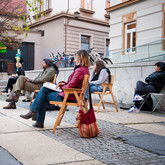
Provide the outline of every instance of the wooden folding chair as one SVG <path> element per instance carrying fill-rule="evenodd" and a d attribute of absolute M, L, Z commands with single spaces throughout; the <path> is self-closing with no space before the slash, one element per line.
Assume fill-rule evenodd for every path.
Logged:
<path fill-rule="evenodd" d="M 113 85 L 115 77 L 115 75 L 111 75 L 111 82 L 109 83 L 103 83 L 103 87 L 104 87 L 102 92 L 95 92 L 91 94 L 98 94 L 100 99 L 100 102 L 98 103 L 93 103 L 93 105 L 98 106 L 97 112 L 99 112 L 101 104 L 102 104 L 103 108 L 105 109 L 105 108 L 104 104 L 108 104 L 115 105 L 116 111 L 118 112 L 117 104 L 116 103 L 112 90 Z M 104 94 L 105 95 L 111 95 L 113 102 L 107 102 L 103 101 Z"/>
<path fill-rule="evenodd" d="M 29 107 L 30 107 L 34 100 L 36 96 L 39 91 L 40 90 L 35 90 L 31 101 L 29 105 Z M 52 83 L 55 84 L 56 82 L 57 74 L 55 74 L 54 78 Z"/>
<path fill-rule="evenodd" d="M 48 103 L 53 104 L 62 105 L 59 112 L 53 128 L 52 133 L 54 133 L 58 125 L 60 125 L 61 122 L 64 115 L 66 109 L 68 105 L 71 106 L 79 106 L 80 108 L 80 98 L 85 95 L 84 94 L 86 90 L 89 80 L 89 75 L 85 75 L 83 81 L 82 87 L 81 89 L 77 88 L 67 88 L 63 89 L 63 90 L 65 94 L 65 96 L 63 102 L 55 101 L 51 101 Z M 68 97 L 70 94 L 74 94 L 75 98 L 76 98 L 76 102 L 68 102 Z M 83 98 L 83 103 L 87 113 L 88 109 L 88 108 L 86 104 L 84 99 Z M 84 112 L 84 109 L 83 110 Z"/>

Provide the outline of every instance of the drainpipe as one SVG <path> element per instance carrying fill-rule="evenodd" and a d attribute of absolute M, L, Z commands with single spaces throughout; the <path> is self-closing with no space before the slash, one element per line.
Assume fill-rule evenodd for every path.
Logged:
<path fill-rule="evenodd" d="M 67 50 L 66 46 L 67 46 L 66 40 L 67 42 L 67 27 L 69 20 L 70 19 L 65 18 L 65 54 Z M 69 11 L 69 0 L 68 1 L 68 5 L 66 13 L 67 15 Z"/>
<path fill-rule="evenodd" d="M 69 12 L 69 0 L 68 1 L 68 5 L 66 14 L 67 13 Z"/>

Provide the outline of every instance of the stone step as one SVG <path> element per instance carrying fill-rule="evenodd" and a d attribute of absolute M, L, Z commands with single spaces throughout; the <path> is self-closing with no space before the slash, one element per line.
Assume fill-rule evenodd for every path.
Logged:
<path fill-rule="evenodd" d="M 7 72 L 0 72 L 0 90 L 2 90 L 6 87 L 9 77 L 10 77 Z"/>
<path fill-rule="evenodd" d="M 9 75 L 5 72 L 0 72 L 0 80 L 5 80 L 9 78 Z"/>
<path fill-rule="evenodd" d="M 3 90 L 7 85 L 8 79 L 4 80 L 0 80 L 0 89 Z"/>

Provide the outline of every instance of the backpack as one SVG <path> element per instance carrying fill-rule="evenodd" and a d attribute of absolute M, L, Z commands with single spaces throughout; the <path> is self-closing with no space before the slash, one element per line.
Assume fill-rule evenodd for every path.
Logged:
<path fill-rule="evenodd" d="M 111 81 L 111 74 L 109 69 L 107 68 L 104 69 L 107 71 L 109 80 L 109 84 Z M 92 79 L 91 81 L 95 81 L 98 80 L 99 75 L 97 73 Z"/>
<path fill-rule="evenodd" d="M 109 84 L 111 81 L 111 73 L 109 69 L 107 68 L 104 69 L 107 71 L 107 72 L 109 76 L 108 75 L 109 79 Z"/>

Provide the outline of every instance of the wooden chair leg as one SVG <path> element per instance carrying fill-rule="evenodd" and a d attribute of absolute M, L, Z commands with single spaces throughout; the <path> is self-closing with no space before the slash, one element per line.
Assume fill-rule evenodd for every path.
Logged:
<path fill-rule="evenodd" d="M 61 116 L 63 113 L 63 111 L 66 105 L 65 105 L 69 95 L 69 93 L 66 93 L 65 97 L 64 98 L 63 103 L 61 107 L 56 120 L 53 128 L 52 133 L 55 133 L 55 131 L 57 127 L 58 124 L 59 126 L 60 122 Z"/>
<path fill-rule="evenodd" d="M 99 112 L 100 108 L 100 107 L 102 103 L 103 98 L 106 91 L 106 88 L 104 88 L 103 91 L 100 101 L 98 107 L 97 112 Z"/>
<path fill-rule="evenodd" d="M 58 126 L 60 126 L 62 120 L 67 107 L 68 106 L 65 106 L 62 111 L 62 113 L 58 122 Z"/>
<path fill-rule="evenodd" d="M 39 89 L 36 93 L 34 90 L 34 93 L 30 103 L 29 106 L 30 107 L 34 100 L 36 96 L 39 91 Z"/>
<path fill-rule="evenodd" d="M 1 88 L 0 90 L 0 94 L 2 95 Z"/>
<path fill-rule="evenodd" d="M 113 101 L 114 104 L 117 112 L 118 112 L 117 104 L 116 103 L 114 96 L 111 90 L 110 90 Z"/>
<path fill-rule="evenodd" d="M 88 108 L 86 103 L 84 99 L 83 101 L 86 112 L 88 112 Z"/>
<path fill-rule="evenodd" d="M 101 102 L 103 109 L 105 109 L 105 107 L 103 101 Z M 100 99 L 101 101 L 101 94 L 98 94 Z"/>
<path fill-rule="evenodd" d="M 55 131 L 59 122 L 60 116 L 61 118 L 62 111 L 62 107 L 59 112 L 56 120 L 53 128 L 52 133 L 55 133 Z"/>

